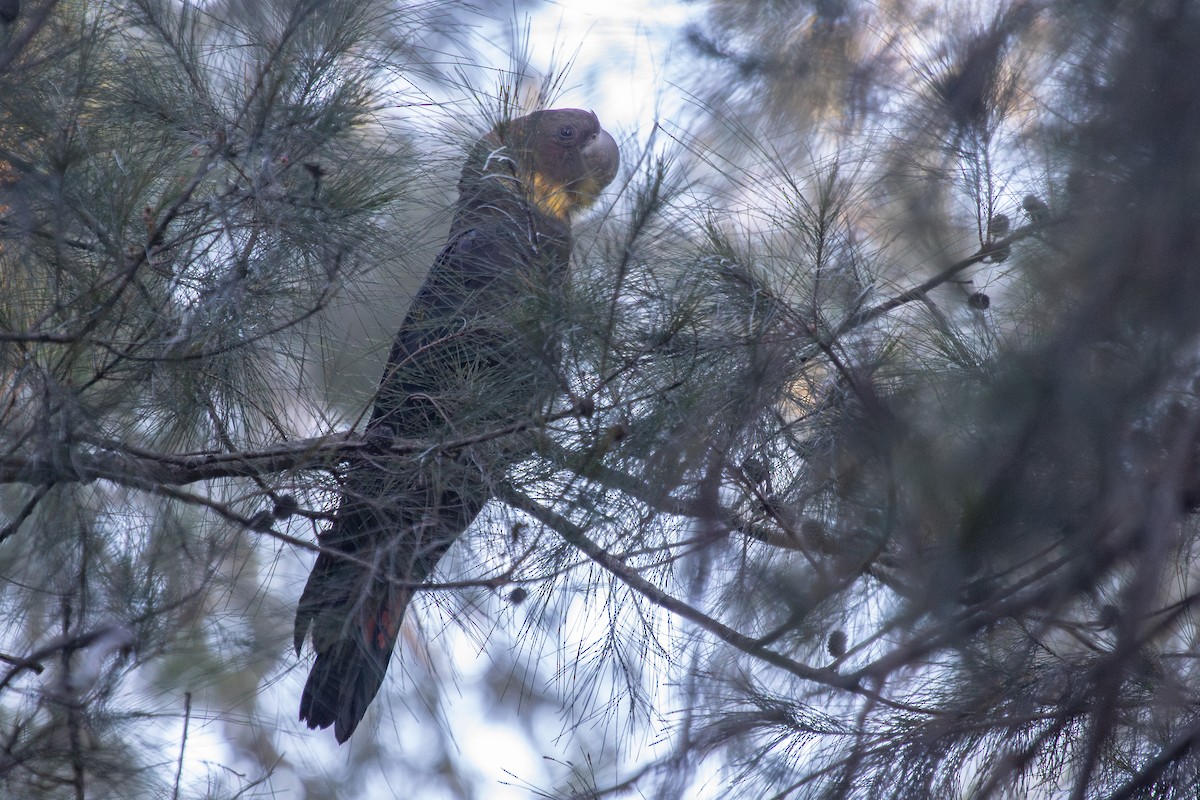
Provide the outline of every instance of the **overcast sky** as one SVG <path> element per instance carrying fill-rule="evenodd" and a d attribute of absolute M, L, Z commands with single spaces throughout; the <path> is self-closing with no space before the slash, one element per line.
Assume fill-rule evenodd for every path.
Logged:
<path fill-rule="evenodd" d="M 559 105 L 590 108 L 596 111 L 607 129 L 628 133 L 652 123 L 660 113 L 679 107 L 680 93 L 672 87 L 682 49 L 680 31 L 698 12 L 697 7 L 672 0 L 545 0 L 527 5 L 518 13 L 517 26 L 528 19 L 533 67 L 544 73 L 576 56 Z M 485 39 L 494 43 L 481 54 L 499 66 L 507 65 L 514 17 L 511 3 L 497 2 L 491 6 L 492 21 L 483 28 Z M 494 24 L 498 35 L 493 40 L 485 31 Z"/>

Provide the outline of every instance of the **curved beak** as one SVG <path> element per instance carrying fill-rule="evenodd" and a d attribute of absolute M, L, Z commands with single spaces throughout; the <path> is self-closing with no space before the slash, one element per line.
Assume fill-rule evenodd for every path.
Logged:
<path fill-rule="evenodd" d="M 601 128 L 596 138 L 585 146 L 581 151 L 587 173 L 587 180 L 597 194 L 616 177 L 620 163 L 619 149 L 614 139 L 608 132 Z"/>

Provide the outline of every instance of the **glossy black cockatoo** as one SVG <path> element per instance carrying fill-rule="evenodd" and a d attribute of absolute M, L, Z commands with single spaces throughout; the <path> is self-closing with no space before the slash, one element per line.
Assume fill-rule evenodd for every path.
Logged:
<path fill-rule="evenodd" d="M 414 300 L 395 340 L 379 387 L 366 435 L 380 455 L 349 467 L 334 522 L 317 537 L 322 548 L 299 602 L 294 631 L 296 650 L 310 635 L 316 657 L 302 695 L 299 716 L 312 728 L 334 726 L 337 741 L 344 742 L 354 731 L 380 687 L 414 588 L 423 583 L 454 541 L 468 528 L 492 494 L 491 487 L 528 449 L 514 432 L 544 409 L 558 387 L 555 297 L 560 297 L 571 251 L 571 215 L 591 205 L 615 176 L 620 162 L 617 144 L 591 111 L 555 108 L 501 123 L 474 145 L 464 165 L 448 241 Z M 429 444 L 420 457 L 387 455 L 387 444 L 397 439 Z"/>

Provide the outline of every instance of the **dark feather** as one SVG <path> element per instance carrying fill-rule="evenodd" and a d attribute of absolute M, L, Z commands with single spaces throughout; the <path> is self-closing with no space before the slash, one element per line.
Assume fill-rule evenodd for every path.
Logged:
<path fill-rule="evenodd" d="M 300 716 L 312 728 L 333 726 L 339 743 L 351 736 L 381 686 L 403 619 L 415 591 L 486 504 L 495 482 L 524 452 L 504 430 L 538 412 L 556 390 L 557 350 L 549 307 L 564 281 L 571 245 L 568 211 L 590 201 L 616 173 L 616 147 L 590 111 L 543 111 L 496 129 L 476 145 L 465 166 L 450 239 L 415 298 L 394 342 L 366 432 L 379 443 L 378 456 L 350 467 L 334 523 L 319 535 L 320 552 L 299 603 L 294 632 L 296 650 L 310 636 L 317 656 L 301 699 Z M 426 443 L 426 455 L 418 459 L 387 456 L 387 444 L 396 439 Z M 561 132 L 569 123 L 590 139 L 583 143 L 562 142 Z M 478 438 L 469 447 L 454 443 L 465 435 Z"/>

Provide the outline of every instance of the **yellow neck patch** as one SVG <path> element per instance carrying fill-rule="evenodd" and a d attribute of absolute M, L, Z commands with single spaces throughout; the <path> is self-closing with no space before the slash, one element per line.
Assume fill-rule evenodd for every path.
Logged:
<path fill-rule="evenodd" d="M 539 172 L 531 174 L 526 182 L 531 201 L 546 215 L 565 221 L 571 212 L 585 209 L 591 206 L 604 187 L 591 177 L 579 182 L 572 188 L 546 179 Z"/>
<path fill-rule="evenodd" d="M 546 215 L 565 221 L 571 212 L 578 203 L 576 193 L 568 190 L 566 186 L 545 179 L 541 174 L 535 172 L 530 175 L 527 183 L 531 201 Z"/>

